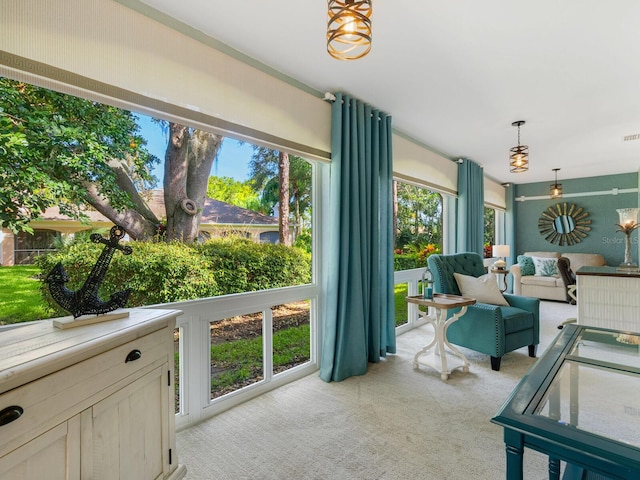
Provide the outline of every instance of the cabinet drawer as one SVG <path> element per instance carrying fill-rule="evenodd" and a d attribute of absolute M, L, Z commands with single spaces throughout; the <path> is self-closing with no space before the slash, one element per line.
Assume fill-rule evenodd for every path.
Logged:
<path fill-rule="evenodd" d="M 151 369 L 168 362 L 171 355 L 172 336 L 168 329 L 163 329 L 135 340 L 19 387 L 0 395 L 0 411 L 11 406 L 18 406 L 24 411 L 16 420 L 0 427 L 0 457 L 34 437 L 61 423 L 109 395 L 117 388 L 128 381 L 133 381 Z M 131 352 L 139 352 L 131 355 L 136 359 L 127 359 Z"/>

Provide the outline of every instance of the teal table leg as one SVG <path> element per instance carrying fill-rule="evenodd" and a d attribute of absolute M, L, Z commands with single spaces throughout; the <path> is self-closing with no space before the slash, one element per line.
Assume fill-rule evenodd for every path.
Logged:
<path fill-rule="evenodd" d="M 559 480 L 560 476 L 560 460 L 556 458 L 550 456 L 549 459 L 549 480 Z"/>
<path fill-rule="evenodd" d="M 523 465 L 524 443 L 523 435 L 505 428 L 504 435 L 504 440 L 506 444 L 506 480 L 523 480 Z"/>

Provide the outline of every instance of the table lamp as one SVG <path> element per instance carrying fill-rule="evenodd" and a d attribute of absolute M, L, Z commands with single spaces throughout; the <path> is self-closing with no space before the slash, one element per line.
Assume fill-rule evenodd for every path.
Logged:
<path fill-rule="evenodd" d="M 622 209 L 617 209 L 619 216 L 619 224 L 616 225 L 621 228 L 617 229 L 626 235 L 625 244 L 625 253 L 624 262 L 620 264 L 617 270 L 628 271 L 638 271 L 638 265 L 632 261 L 631 254 L 631 243 L 630 236 L 633 231 L 639 227 L 638 220 L 638 208 L 626 208 Z"/>
<path fill-rule="evenodd" d="M 492 257 L 498 257 L 498 260 L 493 264 L 493 268 L 498 269 L 505 269 L 507 265 L 504 259 L 510 255 L 510 245 L 493 245 L 492 250 Z"/>

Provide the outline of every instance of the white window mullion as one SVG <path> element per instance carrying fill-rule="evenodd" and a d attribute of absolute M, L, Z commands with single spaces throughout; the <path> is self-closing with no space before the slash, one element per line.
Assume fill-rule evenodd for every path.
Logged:
<path fill-rule="evenodd" d="M 263 310 L 263 358 L 264 380 L 268 382 L 273 378 L 273 320 L 272 311 L 271 308 Z"/>

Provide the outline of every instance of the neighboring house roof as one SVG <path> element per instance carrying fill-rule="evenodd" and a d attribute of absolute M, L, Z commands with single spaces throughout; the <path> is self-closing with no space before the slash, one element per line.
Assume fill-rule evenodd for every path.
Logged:
<path fill-rule="evenodd" d="M 232 205 L 227 203 L 212 199 L 206 198 L 203 210 L 201 223 L 236 224 L 243 224 L 278 225 L 278 218 Z"/>
<path fill-rule="evenodd" d="M 256 225 L 269 225 L 278 226 L 278 217 L 265 215 L 257 212 L 239 207 L 223 202 L 206 197 L 202 214 L 201 225 L 213 225 L 217 224 L 230 225 L 241 225 L 245 226 Z M 162 190 L 153 190 L 151 199 L 148 203 L 149 207 L 160 220 L 165 217 L 164 197 Z M 49 207 L 40 218 L 41 221 L 71 221 L 70 217 L 61 214 L 58 207 Z M 95 210 L 86 210 L 85 213 L 92 222 L 110 222 L 107 218 Z"/>
<path fill-rule="evenodd" d="M 61 213 L 58 207 L 50 207 L 45 210 L 45 212 L 39 217 L 38 221 L 54 221 L 67 222 L 72 220 L 71 218 Z M 108 219 L 98 212 L 93 210 L 84 210 L 83 213 L 89 218 L 91 222 L 110 222 Z"/>

